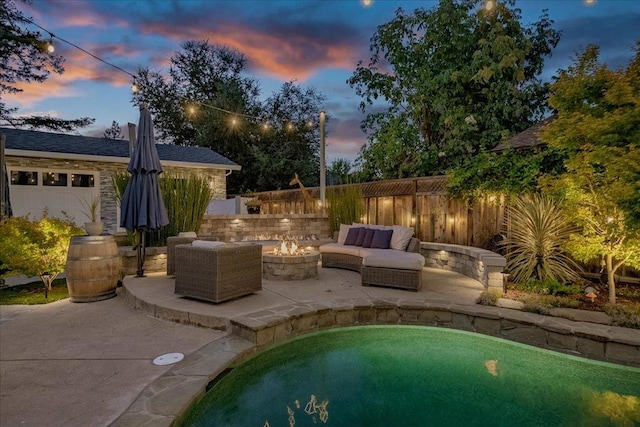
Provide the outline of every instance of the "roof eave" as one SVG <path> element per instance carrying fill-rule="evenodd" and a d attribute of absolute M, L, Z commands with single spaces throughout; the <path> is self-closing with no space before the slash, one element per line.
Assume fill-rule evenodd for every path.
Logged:
<path fill-rule="evenodd" d="M 4 153 L 8 156 L 43 158 L 84 161 L 117 163 L 128 164 L 130 158 L 123 157 L 109 156 L 89 155 L 68 153 L 50 152 L 46 152 L 30 150 L 25 150 L 11 149 L 7 148 Z M 182 161 L 161 160 L 161 163 L 166 166 L 181 167 L 196 167 L 213 169 L 236 170 L 241 170 L 241 166 L 236 164 L 232 165 L 205 163 L 186 162 Z"/>

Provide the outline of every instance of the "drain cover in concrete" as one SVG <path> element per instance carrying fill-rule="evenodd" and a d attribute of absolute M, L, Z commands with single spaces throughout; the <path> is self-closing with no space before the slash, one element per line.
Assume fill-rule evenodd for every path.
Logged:
<path fill-rule="evenodd" d="M 180 353 L 168 353 L 157 357 L 154 359 L 153 364 L 160 366 L 168 365 L 176 363 L 184 359 L 184 354 Z"/>

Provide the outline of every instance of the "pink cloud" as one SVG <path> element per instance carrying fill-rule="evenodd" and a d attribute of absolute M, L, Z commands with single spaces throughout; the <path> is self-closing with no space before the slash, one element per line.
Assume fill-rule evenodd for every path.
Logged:
<path fill-rule="evenodd" d="M 163 23 L 155 23 L 142 27 L 141 32 L 149 34 L 161 34 L 180 43 L 186 40 L 207 40 L 211 43 L 218 44 L 237 49 L 249 59 L 249 64 L 252 68 L 256 68 L 271 76 L 287 80 L 294 78 L 305 80 L 315 73 L 319 67 L 351 69 L 357 60 L 357 53 L 353 47 L 347 44 L 335 45 L 328 45 L 320 41 L 300 35 L 295 37 L 288 38 L 268 33 L 256 31 L 250 27 L 234 24 L 221 24 L 214 29 L 195 27 L 182 28 Z"/>

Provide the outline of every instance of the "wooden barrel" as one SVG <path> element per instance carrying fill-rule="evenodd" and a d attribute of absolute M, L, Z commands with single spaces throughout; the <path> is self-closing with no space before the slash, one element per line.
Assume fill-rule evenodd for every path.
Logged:
<path fill-rule="evenodd" d="M 117 285 L 121 270 L 121 259 L 119 255 L 117 245 L 113 236 L 73 236 L 70 242 L 65 271 L 68 290 L 72 302 L 89 302 L 98 301 L 115 297 Z"/>

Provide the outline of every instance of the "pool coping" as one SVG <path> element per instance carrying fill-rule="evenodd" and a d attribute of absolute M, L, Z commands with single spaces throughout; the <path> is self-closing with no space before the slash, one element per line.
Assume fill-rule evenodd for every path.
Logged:
<path fill-rule="evenodd" d="M 269 347 L 308 333 L 337 327 L 373 325 L 405 325 L 434 326 L 474 332 L 586 358 L 640 368 L 640 330 L 552 317 L 506 308 L 402 299 L 360 298 L 317 303 L 293 303 L 228 318 L 202 314 L 189 317 L 190 312 L 145 303 L 125 287 L 126 300 L 134 307 L 157 317 L 189 324 L 227 330 L 227 335 L 212 342 L 191 354 L 147 387 L 128 409 L 110 425 L 119 427 L 138 426 L 170 426 L 183 415 L 187 408 L 204 394 L 209 383 L 231 365 Z"/>

